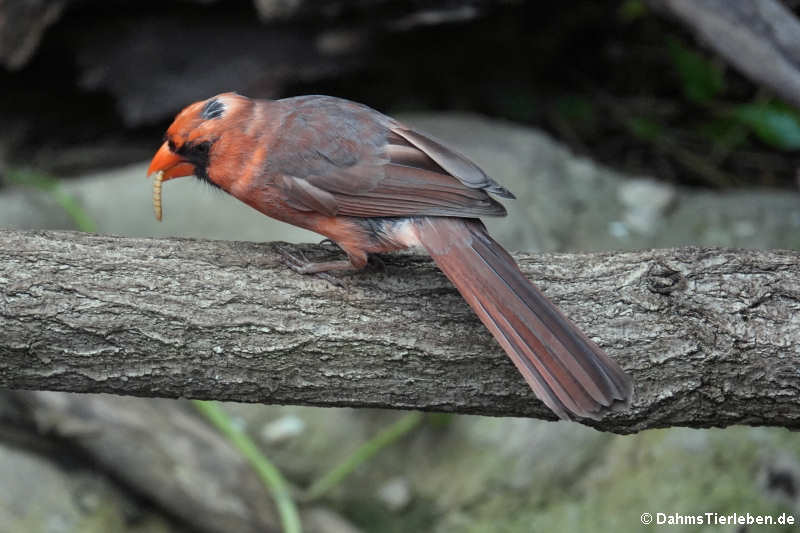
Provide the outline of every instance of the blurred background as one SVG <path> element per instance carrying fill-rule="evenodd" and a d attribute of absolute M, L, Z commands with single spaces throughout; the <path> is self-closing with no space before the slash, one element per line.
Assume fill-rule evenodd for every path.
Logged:
<path fill-rule="evenodd" d="M 800 143 L 800 91 L 793 91 L 800 63 L 800 2 L 768 0 L 471 1 L 277 0 L 130 2 L 79 0 L 0 0 L 0 227 L 66 229 L 139 236 L 180 236 L 259 241 L 319 241 L 320 237 L 272 221 L 195 180 L 175 180 L 164 187 L 164 223 L 154 221 L 146 168 L 174 114 L 187 104 L 227 90 L 265 98 L 321 93 L 360 101 L 442 139 L 470 157 L 517 195 L 506 219 L 489 221 L 493 232 L 509 249 L 550 251 L 627 249 L 689 245 L 765 248 L 800 248 L 797 153 Z M 273 468 L 289 481 L 305 532 L 419 532 L 639 531 L 641 513 L 800 514 L 800 437 L 780 428 L 666 429 L 619 437 L 570 423 L 362 410 L 216 404 L 12 391 L 0 395 L 0 532 L 178 532 L 281 531 L 281 516 L 258 474 Z M 650 526 L 674 531 L 789 531 L 790 526 Z M 246 461 L 241 439 L 256 444 Z"/>

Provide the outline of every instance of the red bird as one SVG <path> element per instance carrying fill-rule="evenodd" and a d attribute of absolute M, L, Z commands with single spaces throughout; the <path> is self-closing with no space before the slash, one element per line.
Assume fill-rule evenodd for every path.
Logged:
<path fill-rule="evenodd" d="M 498 341 L 539 398 L 560 417 L 568 420 L 571 414 L 598 419 L 605 411 L 629 404 L 633 383 L 620 367 L 570 321 L 523 275 L 513 259 L 488 233 L 478 216 L 506 216 L 506 209 L 489 194 L 507 198 L 515 197 L 467 158 L 430 137 L 368 107 L 342 99 L 325 96 L 303 96 L 274 101 L 253 100 L 235 93 L 226 93 L 186 106 L 167 130 L 166 140 L 154 157 L 147 173 L 163 172 L 163 180 L 193 175 L 223 190 L 268 216 L 324 235 L 339 245 L 349 260 L 294 265 L 299 273 L 313 273 L 364 268 L 369 253 L 383 253 L 415 246 L 424 247 Z"/>

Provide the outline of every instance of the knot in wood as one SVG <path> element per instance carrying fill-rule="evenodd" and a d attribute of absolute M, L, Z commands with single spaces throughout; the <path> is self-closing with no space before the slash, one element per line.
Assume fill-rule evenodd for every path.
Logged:
<path fill-rule="evenodd" d="M 648 288 L 651 292 L 659 294 L 668 295 L 676 291 L 685 290 L 687 286 L 686 279 L 682 273 L 670 267 L 661 261 L 658 261 L 651 265 L 647 272 L 646 279 Z"/>

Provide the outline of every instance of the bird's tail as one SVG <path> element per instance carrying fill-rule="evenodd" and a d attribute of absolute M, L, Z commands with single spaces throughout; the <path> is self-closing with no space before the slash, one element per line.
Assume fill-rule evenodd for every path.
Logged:
<path fill-rule="evenodd" d="M 507 353 L 538 397 L 561 418 L 569 419 L 571 413 L 582 417 L 599 418 L 604 411 L 628 405 L 632 394 L 632 381 L 619 366 L 569 320 L 524 276 L 511 256 L 491 238 L 479 220 L 448 218 L 425 218 L 416 220 L 415 226 L 418 239 Z"/>

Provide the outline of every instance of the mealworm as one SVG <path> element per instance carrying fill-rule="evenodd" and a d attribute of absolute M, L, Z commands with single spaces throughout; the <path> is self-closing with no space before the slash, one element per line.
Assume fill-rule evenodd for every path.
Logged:
<path fill-rule="evenodd" d="M 153 205 L 155 216 L 158 221 L 162 221 L 162 184 L 164 176 L 162 171 L 158 171 L 154 176 L 153 187 Z"/>

